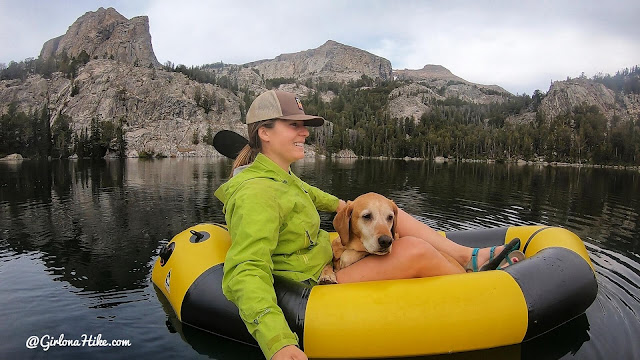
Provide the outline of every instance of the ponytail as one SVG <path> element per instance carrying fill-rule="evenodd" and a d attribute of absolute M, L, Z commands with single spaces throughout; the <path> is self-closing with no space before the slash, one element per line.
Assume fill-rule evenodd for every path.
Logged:
<path fill-rule="evenodd" d="M 260 127 L 273 128 L 275 124 L 276 119 L 271 119 L 248 124 L 248 131 L 249 139 L 248 144 L 244 146 L 235 159 L 231 170 L 230 177 L 232 177 L 235 169 L 241 166 L 247 165 L 253 162 L 258 154 L 262 150 L 262 146 L 258 131 Z"/>
<path fill-rule="evenodd" d="M 230 175 L 231 178 L 235 169 L 242 166 L 249 164 L 254 161 L 259 151 L 258 149 L 252 149 L 249 144 L 246 144 L 238 154 L 233 163 Z"/>

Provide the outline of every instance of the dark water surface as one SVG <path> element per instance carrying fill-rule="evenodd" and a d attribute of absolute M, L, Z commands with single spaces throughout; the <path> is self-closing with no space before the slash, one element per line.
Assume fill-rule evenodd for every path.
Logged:
<path fill-rule="evenodd" d="M 231 342 L 180 324 L 164 311 L 149 277 L 158 249 L 182 229 L 201 222 L 224 222 L 220 203 L 212 193 L 226 179 L 230 165 L 229 160 L 199 159 L 169 159 L 146 161 L 133 159 L 121 161 L 78 162 L 72 161 L 0 163 L 0 359 L 134 358 L 175 359 L 205 358 L 226 359 L 261 359 L 258 349 Z M 438 230 L 456 230 L 537 224 L 567 227 L 585 241 L 598 274 L 599 295 L 586 314 L 547 334 L 524 344 L 476 352 L 439 356 L 428 359 L 614 359 L 639 359 L 640 351 L 640 173 L 626 170 L 588 169 L 476 164 L 441 164 L 384 160 L 337 161 L 319 160 L 295 164 L 293 169 L 303 180 L 347 200 L 367 191 L 377 191 L 395 200 L 402 208 Z M 97 337 L 104 341 L 127 340 L 131 346 L 98 347 Z M 51 345 L 46 352 L 41 344 L 27 349 L 28 338 L 35 337 Z M 331 230 L 331 215 L 322 213 L 323 228 Z M 54 343 L 62 338 L 64 347 Z"/>

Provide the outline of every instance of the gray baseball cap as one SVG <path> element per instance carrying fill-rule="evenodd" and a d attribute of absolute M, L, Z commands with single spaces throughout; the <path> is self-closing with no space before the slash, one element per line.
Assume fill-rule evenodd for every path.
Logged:
<path fill-rule="evenodd" d="M 321 126 L 324 122 L 324 118 L 318 116 L 306 115 L 299 97 L 292 93 L 282 91 L 270 90 L 258 96 L 252 103 L 247 113 L 246 122 L 248 124 L 270 119 L 301 120 L 305 121 L 305 125 L 314 127 Z"/>

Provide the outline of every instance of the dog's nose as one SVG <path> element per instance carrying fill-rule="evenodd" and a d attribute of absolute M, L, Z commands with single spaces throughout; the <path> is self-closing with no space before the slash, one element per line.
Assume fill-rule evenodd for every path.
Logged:
<path fill-rule="evenodd" d="M 378 242 L 381 248 L 385 249 L 391 246 L 393 240 L 390 236 L 386 235 L 383 235 L 378 238 Z"/>

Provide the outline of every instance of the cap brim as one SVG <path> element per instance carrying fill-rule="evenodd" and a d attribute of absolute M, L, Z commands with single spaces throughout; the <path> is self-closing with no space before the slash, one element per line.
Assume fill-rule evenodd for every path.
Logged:
<path fill-rule="evenodd" d="M 300 120 L 305 121 L 305 126 L 309 126 L 316 127 L 323 125 L 324 121 L 325 121 L 324 118 L 318 116 L 314 116 L 303 114 L 298 114 L 296 115 L 291 115 L 278 117 L 278 119 L 291 120 Z"/>

